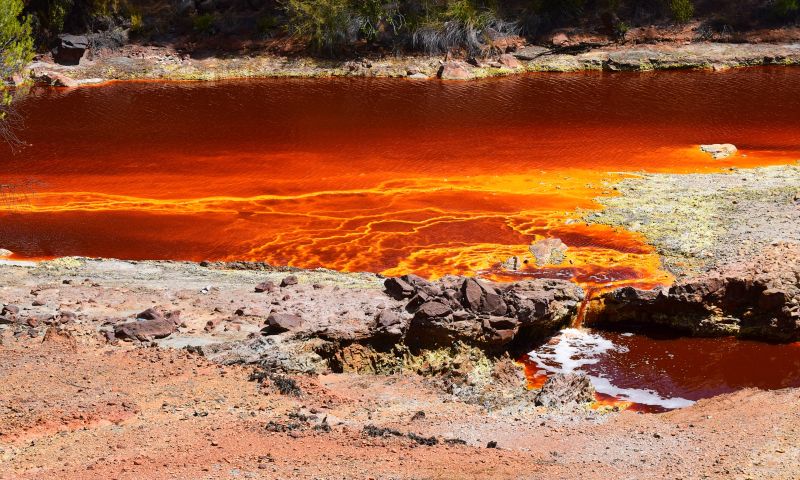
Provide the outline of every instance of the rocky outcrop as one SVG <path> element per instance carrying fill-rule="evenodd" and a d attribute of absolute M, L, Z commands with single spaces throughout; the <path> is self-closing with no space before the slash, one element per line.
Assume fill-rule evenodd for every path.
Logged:
<path fill-rule="evenodd" d="M 56 62 L 62 65 L 78 65 L 89 47 L 89 42 L 86 36 L 65 34 L 59 36 L 59 45 L 53 51 L 53 57 Z"/>
<path fill-rule="evenodd" d="M 678 282 L 668 289 L 640 290 L 629 287 L 618 289 L 603 295 L 591 304 L 586 324 L 612 326 L 638 326 L 667 328 L 698 336 L 724 336 L 729 335 L 779 341 L 800 341 L 800 245 L 774 245 L 748 265 L 736 266 L 718 269 L 701 276 Z"/>
<path fill-rule="evenodd" d="M 396 298 L 408 299 L 404 309 L 412 316 L 404 342 L 412 346 L 429 347 L 444 346 L 459 342 L 490 349 L 500 349 L 518 339 L 543 336 L 555 332 L 573 319 L 584 294 L 580 287 L 568 281 L 542 279 L 505 284 L 494 284 L 469 277 L 447 276 L 436 282 L 429 282 L 412 274 L 401 277 L 387 279 L 385 284 L 388 292 Z"/>

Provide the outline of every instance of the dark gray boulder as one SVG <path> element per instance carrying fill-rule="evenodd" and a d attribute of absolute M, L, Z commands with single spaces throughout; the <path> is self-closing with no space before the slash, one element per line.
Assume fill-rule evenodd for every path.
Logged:
<path fill-rule="evenodd" d="M 86 36 L 78 35 L 65 34 L 59 36 L 59 45 L 52 51 L 55 62 L 64 65 L 78 65 L 89 47 L 89 42 Z"/>

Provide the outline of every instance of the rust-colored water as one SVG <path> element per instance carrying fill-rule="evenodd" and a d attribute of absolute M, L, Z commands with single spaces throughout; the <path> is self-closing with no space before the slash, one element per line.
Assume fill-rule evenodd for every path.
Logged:
<path fill-rule="evenodd" d="M 0 203 L 0 246 L 23 258 L 81 255 L 141 259 L 250 259 L 279 264 L 392 274 L 411 271 L 432 277 L 450 273 L 483 272 L 500 280 L 524 275 L 572 278 L 590 286 L 627 282 L 653 284 L 669 281 L 652 251 L 635 233 L 568 222 L 575 210 L 596 208 L 593 197 L 612 192 L 602 183 L 639 170 L 685 172 L 790 162 L 800 158 L 800 69 L 762 69 L 743 72 L 703 73 L 534 75 L 469 83 L 414 82 L 398 80 L 271 80 L 212 83 L 123 83 L 88 89 L 35 91 L 19 105 L 27 120 L 21 137 L 32 145 L 15 154 L 0 146 L 1 181 L 33 195 L 20 196 L 7 187 Z M 549 236 L 559 237 L 570 246 L 565 264 L 508 275 L 494 267 L 507 256 L 524 253 L 532 240 Z M 698 143 L 732 142 L 746 154 L 718 162 L 697 151 Z"/>
<path fill-rule="evenodd" d="M 558 355 L 541 355 L 552 350 L 545 347 L 522 359 L 529 382 L 529 388 L 540 388 L 546 379 L 549 371 L 581 371 L 591 376 L 598 391 L 598 406 L 615 405 L 622 408 L 631 407 L 646 411 L 658 411 L 683 405 L 693 401 L 745 388 L 775 389 L 800 386 L 800 343 L 788 344 L 772 344 L 728 338 L 717 339 L 664 337 L 603 332 L 565 330 L 564 336 L 582 340 L 573 342 Z"/>

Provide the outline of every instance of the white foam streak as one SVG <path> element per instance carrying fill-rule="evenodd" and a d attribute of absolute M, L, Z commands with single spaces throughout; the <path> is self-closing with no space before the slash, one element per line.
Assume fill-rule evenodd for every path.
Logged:
<path fill-rule="evenodd" d="M 624 353 L 626 349 L 599 335 L 581 329 L 569 328 L 562 331 L 555 343 L 549 343 L 528 354 L 538 367 L 548 373 L 571 373 L 580 371 L 586 366 L 598 363 L 607 352 L 615 351 Z M 667 398 L 650 389 L 623 388 L 613 385 L 609 379 L 601 376 L 587 374 L 595 388 L 597 392 L 640 404 L 652 405 L 670 409 L 685 407 L 695 402 L 681 397 Z"/>

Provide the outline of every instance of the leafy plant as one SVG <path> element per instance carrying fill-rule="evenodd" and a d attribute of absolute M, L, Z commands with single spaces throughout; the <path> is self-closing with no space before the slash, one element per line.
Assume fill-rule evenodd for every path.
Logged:
<path fill-rule="evenodd" d="M 278 27 L 279 23 L 277 18 L 273 15 L 264 15 L 259 17 L 257 21 L 257 29 L 259 34 L 263 37 L 267 37 L 271 36 L 272 32 Z"/>
<path fill-rule="evenodd" d="M 4 80 L 21 71 L 33 58 L 33 40 L 31 36 L 31 25 L 28 17 L 21 17 L 24 6 L 22 0 L 0 0 L 0 137 L 10 141 L 13 136 L 8 128 L 7 121 L 12 114 L 11 110 L 12 94 L 6 86 Z"/>
<path fill-rule="evenodd" d="M 356 12 L 359 25 L 359 31 L 367 40 L 376 40 L 381 33 L 389 33 L 393 35 L 398 35 L 405 25 L 405 17 L 400 10 L 400 4 L 396 2 L 390 2 L 388 3 L 384 0 L 364 0 L 360 2 L 356 2 Z"/>
<path fill-rule="evenodd" d="M 694 5 L 691 0 L 669 0 L 669 9 L 674 20 L 679 23 L 686 23 L 694 16 Z"/>
<path fill-rule="evenodd" d="M 216 19 L 214 15 L 210 13 L 203 14 L 197 15 L 192 18 L 192 28 L 195 33 L 202 36 L 208 36 L 214 34 L 214 24 Z"/>
<path fill-rule="evenodd" d="M 800 0 L 776 0 L 774 8 L 779 17 L 788 17 L 797 14 L 800 9 Z"/>
<path fill-rule="evenodd" d="M 144 26 L 143 18 L 141 14 L 142 13 L 134 12 L 130 16 L 130 28 L 132 32 L 136 32 L 141 30 Z"/>
<path fill-rule="evenodd" d="M 53 32 L 59 32 L 63 31 L 66 18 L 74 4 L 74 0 L 53 0 L 47 4 L 49 4 L 47 22 L 49 29 Z"/>
<path fill-rule="evenodd" d="M 327 50 L 330 52 L 357 39 L 360 26 L 349 1 L 345 0 L 287 0 L 284 7 L 289 20 L 288 26 L 290 31 L 293 35 L 307 39 L 317 51 Z"/>

